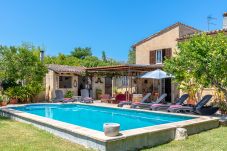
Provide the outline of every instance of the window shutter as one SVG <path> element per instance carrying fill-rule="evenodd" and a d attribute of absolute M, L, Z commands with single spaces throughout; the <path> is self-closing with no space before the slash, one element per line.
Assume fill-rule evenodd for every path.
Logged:
<path fill-rule="evenodd" d="M 156 62 L 156 51 L 150 51 L 150 64 L 155 64 Z"/>
<path fill-rule="evenodd" d="M 171 59 L 172 53 L 172 49 L 170 48 L 166 49 L 165 50 L 165 57 L 169 59 L 170 57 Z"/>
<path fill-rule="evenodd" d="M 162 49 L 162 62 L 164 62 L 165 58 L 166 54 L 165 56 L 166 52 L 167 49 Z"/>

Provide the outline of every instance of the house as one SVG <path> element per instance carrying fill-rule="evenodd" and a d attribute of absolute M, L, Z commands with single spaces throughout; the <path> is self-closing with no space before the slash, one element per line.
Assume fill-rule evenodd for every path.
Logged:
<path fill-rule="evenodd" d="M 118 91 L 123 93 L 127 91 L 131 93 L 138 92 L 136 89 L 136 84 L 132 78 L 141 73 L 159 68 L 159 66 L 145 65 L 120 65 L 112 66 L 98 67 L 88 68 L 72 66 L 52 64 L 47 65 L 48 71 L 45 78 L 45 93 L 39 96 L 39 100 L 52 100 L 55 96 L 55 90 L 62 90 L 64 94 L 68 91 L 72 91 L 75 96 L 80 96 L 80 89 L 88 89 L 90 92 L 90 96 L 96 99 L 98 98 L 97 94 L 97 90 L 101 91 L 101 94 L 106 94 L 113 95 L 114 88 L 118 88 Z"/>
<path fill-rule="evenodd" d="M 46 87 L 45 95 L 46 101 L 55 97 L 54 90 L 61 89 L 64 93 L 67 91 L 73 91 L 74 95 L 80 95 L 80 90 L 85 88 L 90 90 L 90 96 L 97 99 L 97 90 L 101 91 L 101 94 L 108 94 L 113 95 L 114 89 L 116 88 L 123 93 L 126 92 L 132 93 L 143 94 L 150 92 L 157 93 L 167 93 L 167 97 L 166 100 L 170 102 L 174 102 L 179 95 L 179 90 L 177 90 L 177 84 L 172 82 L 171 78 L 160 80 L 137 79 L 136 77 L 140 74 L 145 72 L 163 68 L 163 63 L 165 59 L 174 56 L 178 50 L 177 48 L 177 44 L 192 36 L 192 35 L 196 33 L 200 33 L 201 31 L 193 27 L 178 22 L 138 42 L 132 46 L 136 53 L 136 64 L 132 65 L 118 65 L 114 66 L 98 67 L 88 68 L 71 66 L 59 65 L 48 65 L 48 72 L 45 79 L 45 83 Z M 220 32 L 223 32 L 227 34 L 227 13 L 224 13 L 223 28 L 224 29 L 211 31 L 207 32 L 209 35 L 216 34 Z M 210 93 L 211 89 L 207 89 L 206 93 Z M 161 91 L 159 88 L 161 84 Z"/>
<path fill-rule="evenodd" d="M 45 78 L 45 99 L 47 100 L 51 99 L 55 97 L 55 90 L 59 89 L 66 93 L 66 91 L 71 91 L 75 94 L 73 95 L 79 95 L 79 89 L 84 88 L 85 86 L 85 77 L 82 76 L 82 73 L 85 72 L 85 68 L 83 67 L 70 66 L 53 64 L 49 64 L 48 66 L 47 64 L 48 72 Z"/>
<path fill-rule="evenodd" d="M 197 32 L 199 32 L 199 30 L 193 27 L 184 24 L 179 22 L 176 23 L 150 36 L 140 41 L 133 45 L 136 55 L 136 64 L 155 65 L 162 65 L 161 69 L 163 67 L 163 63 L 166 58 L 169 58 L 174 55 L 177 50 L 177 43 L 179 42 L 176 40 L 183 36 Z M 164 84 L 162 91 L 162 93 L 167 93 L 168 96 L 167 99 L 168 100 L 174 101 L 177 96 L 178 98 L 178 91 L 176 88 L 176 84 L 172 83 L 170 78 L 168 79 L 164 79 L 162 83 Z"/>
<path fill-rule="evenodd" d="M 180 50 L 177 49 L 177 44 L 189 38 L 195 34 L 195 33 L 199 33 L 203 32 L 193 27 L 186 25 L 182 23 L 178 22 L 142 40 L 138 42 L 132 46 L 134 48 L 136 55 L 136 64 L 155 65 L 163 65 L 164 60 L 173 56 L 177 54 L 175 53 Z M 169 97 L 172 96 L 170 97 L 172 98 L 167 98 L 173 102 L 178 94 L 179 96 L 179 92 L 176 88 L 176 84 L 175 84 L 170 80 L 172 79 L 167 79 L 163 82 L 165 87 L 162 93 L 167 93 Z M 207 32 L 206 33 L 206 34 L 211 35 L 213 35 L 221 32 L 226 34 L 227 36 L 227 13 L 226 11 L 223 15 L 223 28 L 219 30 L 215 30 Z M 213 89 L 211 88 L 207 88 L 204 92 L 205 94 L 208 93 L 212 93 Z"/>

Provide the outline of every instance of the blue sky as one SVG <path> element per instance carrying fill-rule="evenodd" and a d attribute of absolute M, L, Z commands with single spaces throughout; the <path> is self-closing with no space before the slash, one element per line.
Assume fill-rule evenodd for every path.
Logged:
<path fill-rule="evenodd" d="M 63 53 L 68 54 L 75 47 L 91 47 L 94 55 L 101 57 L 101 51 L 106 51 L 107 56 L 119 60 L 127 60 L 128 51 L 131 45 L 148 36 L 178 21 L 182 22 L 202 30 L 207 30 L 207 22 L 206 18 L 209 14 L 218 19 L 213 22 L 217 25 L 210 28 L 213 29 L 220 29 L 222 24 L 222 16 L 223 12 L 227 11 L 227 0 L 19 0 L 0 0 L 0 45 L 18 45 L 24 42 L 29 42 L 35 45 L 43 47 L 48 55 L 55 55 L 59 53 Z"/>

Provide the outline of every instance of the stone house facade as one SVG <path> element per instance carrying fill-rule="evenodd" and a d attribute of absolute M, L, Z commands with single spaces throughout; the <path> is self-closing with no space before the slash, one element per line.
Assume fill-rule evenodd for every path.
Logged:
<path fill-rule="evenodd" d="M 136 64 L 156 65 L 160 64 L 163 65 L 164 60 L 171 57 L 176 54 L 177 50 L 177 43 L 179 42 L 176 40 L 183 36 L 197 32 L 199 32 L 200 31 L 192 27 L 179 22 L 176 23 L 144 39 L 133 45 L 136 55 Z M 172 80 L 170 79 L 166 79 L 161 82 L 165 84 L 161 85 L 164 87 L 162 91 L 162 93 L 167 93 L 168 97 L 167 99 L 172 101 L 170 102 L 174 102 L 177 97 L 179 96 L 179 92 L 176 88 L 176 84 L 170 81 Z"/>

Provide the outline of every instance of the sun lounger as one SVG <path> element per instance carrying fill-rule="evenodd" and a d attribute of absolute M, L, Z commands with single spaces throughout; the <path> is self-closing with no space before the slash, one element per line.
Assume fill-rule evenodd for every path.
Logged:
<path fill-rule="evenodd" d="M 79 102 L 86 103 L 93 103 L 93 99 L 90 97 L 89 96 L 89 90 L 85 89 L 82 89 L 81 92 L 81 101 Z"/>
<path fill-rule="evenodd" d="M 125 105 L 132 105 L 132 101 L 121 101 L 118 105 L 118 107 L 123 107 Z M 147 93 L 143 98 L 141 101 L 141 102 L 145 102 L 151 95 L 151 93 Z"/>
<path fill-rule="evenodd" d="M 204 115 L 211 115 L 215 113 L 216 111 L 217 113 L 218 108 L 216 107 L 209 106 L 207 107 L 204 106 L 211 100 L 212 96 L 213 95 L 205 95 L 195 106 L 191 106 L 175 105 L 171 105 L 168 109 L 169 112 L 184 113 L 188 113 Z"/>
<path fill-rule="evenodd" d="M 151 105 L 155 103 L 156 104 L 163 102 L 164 102 L 164 100 L 167 95 L 165 92 L 164 94 L 163 94 L 154 102 L 146 102 L 147 98 L 146 100 L 144 99 L 140 101 L 142 102 L 136 102 L 131 104 L 131 108 L 138 108 L 136 107 L 143 108 L 150 108 Z"/>
<path fill-rule="evenodd" d="M 72 98 L 64 98 L 64 95 L 62 90 L 55 90 L 55 96 L 57 96 L 53 99 L 51 100 L 54 102 L 61 102 L 65 103 L 69 102 L 73 102 L 76 100 Z"/>
<path fill-rule="evenodd" d="M 152 110 L 156 111 L 160 110 L 164 110 L 168 109 L 171 105 L 174 105 L 170 103 L 168 104 L 157 103 L 159 104 L 154 103 L 156 104 L 152 104 L 150 108 Z M 184 94 L 177 100 L 175 105 L 181 105 L 186 101 L 189 96 L 188 94 Z"/>

